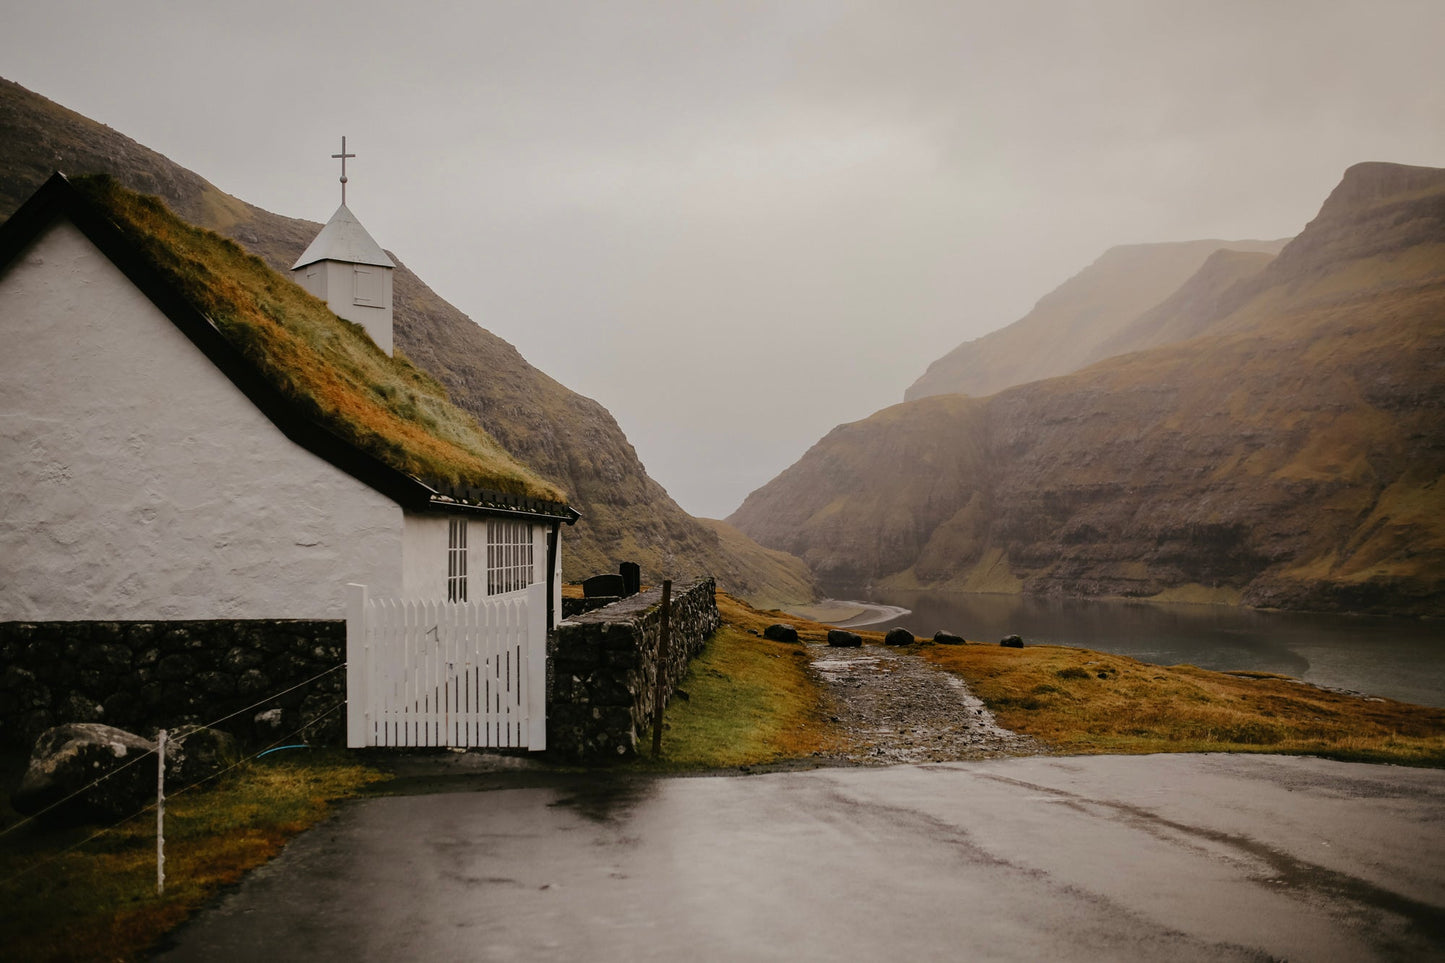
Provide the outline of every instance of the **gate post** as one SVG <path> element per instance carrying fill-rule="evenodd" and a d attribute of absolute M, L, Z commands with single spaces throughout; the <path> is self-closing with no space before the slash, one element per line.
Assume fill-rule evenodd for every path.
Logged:
<path fill-rule="evenodd" d="M 528 732 L 527 741 L 529 751 L 541 751 L 546 749 L 546 726 L 547 584 L 539 581 L 531 584 L 527 590 L 527 660 L 526 691 Z"/>
<path fill-rule="evenodd" d="M 369 746 L 367 723 L 371 709 L 368 693 L 368 677 L 371 670 L 366 620 L 368 594 L 366 585 L 348 582 L 346 601 L 346 667 L 347 745 L 349 749 Z"/>

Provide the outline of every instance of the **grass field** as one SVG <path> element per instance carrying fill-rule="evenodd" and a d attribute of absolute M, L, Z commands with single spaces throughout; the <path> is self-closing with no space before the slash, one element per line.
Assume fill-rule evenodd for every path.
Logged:
<path fill-rule="evenodd" d="M 963 679 L 1005 727 L 1034 737 L 1059 754 L 1186 752 L 1269 752 L 1319 755 L 1337 759 L 1410 765 L 1445 766 L 1445 710 L 1326 691 L 1284 677 L 1255 673 L 1220 673 L 1187 666 L 1160 667 L 1121 656 L 1062 646 L 1031 646 L 1021 649 L 973 643 L 965 646 L 917 646 L 919 656 Z M 824 642 L 829 626 L 779 612 L 761 612 L 727 595 L 717 596 L 726 627 L 695 664 L 683 687 L 692 698 L 668 706 L 663 761 L 680 769 L 753 764 L 825 751 L 847 737 L 822 716 L 820 696 L 805 668 L 809 657 L 803 647 L 769 642 L 751 634 L 778 620 L 794 625 L 805 642 Z M 881 642 L 881 633 L 859 632 L 867 641 Z"/>
<path fill-rule="evenodd" d="M 1445 767 L 1445 710 L 1325 691 L 1284 677 L 1258 673 L 1220 673 L 1187 666 L 1159 667 L 1121 656 L 1058 646 L 1032 646 L 1018 650 L 983 644 L 958 647 L 932 646 L 921 651 L 925 659 L 962 677 L 1005 727 L 1034 736 L 1058 753 L 1267 752 L 1321 755 L 1336 759 Z"/>
<path fill-rule="evenodd" d="M 156 895 L 156 820 L 153 808 L 107 831 L 90 826 L 61 829 L 30 822 L 19 826 L 20 817 L 6 805 L 0 814 L 5 834 L 0 840 L 0 958 L 31 961 L 90 960 L 124 961 L 142 958 L 147 947 L 248 871 L 273 857 L 287 840 L 325 817 L 331 800 L 354 794 L 383 775 L 353 763 L 340 752 L 274 762 L 254 761 L 206 787 L 175 794 L 166 800 L 166 886 L 163 896 Z"/>

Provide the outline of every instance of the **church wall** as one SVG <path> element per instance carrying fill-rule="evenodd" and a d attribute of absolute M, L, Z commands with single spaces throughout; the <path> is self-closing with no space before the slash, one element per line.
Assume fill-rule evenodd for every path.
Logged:
<path fill-rule="evenodd" d="M 394 502 L 287 439 L 207 358 L 76 229 L 62 222 L 49 229 L 0 276 L 0 498 L 0 620 L 321 619 L 344 617 L 344 584 L 361 581 L 377 595 L 396 594 L 402 587 L 402 511 Z"/>
<path fill-rule="evenodd" d="M 323 301 L 327 301 L 329 307 L 328 284 L 330 276 L 325 262 L 311 264 L 292 272 L 292 277 L 304 290 Z"/>
<path fill-rule="evenodd" d="M 402 597 L 410 599 L 446 599 L 448 568 L 448 517 L 440 515 L 424 515 L 406 512 L 403 551 Z"/>

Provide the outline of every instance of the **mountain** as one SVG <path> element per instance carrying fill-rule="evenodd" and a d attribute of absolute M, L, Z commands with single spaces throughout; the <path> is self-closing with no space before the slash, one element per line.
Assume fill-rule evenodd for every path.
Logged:
<path fill-rule="evenodd" d="M 906 402 L 831 432 L 785 472 L 749 497 L 729 521 L 762 543 L 802 556 L 833 592 L 870 586 L 1211 601 L 1300 609 L 1445 616 L 1445 170 L 1372 163 L 1353 166 L 1304 231 L 1264 267 L 1229 256 L 1208 261 L 1143 326 L 1157 337 L 1197 336 L 1105 360 L 1078 372 L 1015 387 L 983 399 L 948 394 Z"/>
<path fill-rule="evenodd" d="M 1261 273 L 1275 257 L 1269 253 L 1220 248 L 1212 252 L 1195 274 L 1170 296 L 1126 325 L 1094 347 L 1087 360 L 1091 363 L 1118 355 L 1190 339 L 1205 333 L 1213 320 L 1228 314 L 1231 307 L 1249 299 L 1251 287 L 1247 282 Z"/>
<path fill-rule="evenodd" d="M 1199 241 L 1118 246 L 1109 250 L 1094 263 L 1041 299 L 1029 314 L 1014 323 L 975 340 L 966 342 L 936 361 L 905 393 L 905 401 L 933 395 L 956 393 L 985 396 L 1015 385 L 1072 372 L 1104 356 L 1100 346 L 1113 342 L 1109 354 L 1152 346 L 1153 334 L 1136 344 L 1124 337 L 1132 321 L 1171 295 L 1219 250 L 1264 256 L 1259 265 L 1282 249 L 1287 241 Z"/>
<path fill-rule="evenodd" d="M 436 294 L 394 255 L 395 343 L 411 360 L 443 382 L 453 402 L 468 412 L 516 458 L 564 490 L 584 519 L 564 530 L 564 577 L 573 580 L 616 568 L 623 559 L 639 562 L 648 581 L 712 573 L 727 590 L 770 604 L 813 597 L 812 578 L 802 563 L 687 515 L 647 473 L 621 429 L 604 406 L 571 391 L 528 363 L 512 345 L 484 329 Z M 68 174 L 109 173 L 130 189 L 157 195 L 188 222 L 228 235 L 284 274 L 320 229 L 320 224 L 270 213 L 222 192 L 202 178 L 123 135 L 9 81 L 0 79 L 0 219 L 6 218 L 56 169 Z"/>

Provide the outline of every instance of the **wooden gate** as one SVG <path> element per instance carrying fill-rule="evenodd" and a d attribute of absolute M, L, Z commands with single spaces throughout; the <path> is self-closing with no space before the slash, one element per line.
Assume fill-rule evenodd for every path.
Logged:
<path fill-rule="evenodd" d="M 365 585 L 347 585 L 347 746 L 429 746 L 545 748 L 546 585 L 536 582 L 526 590 L 482 601 L 460 603 L 369 598 Z"/>

